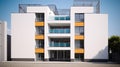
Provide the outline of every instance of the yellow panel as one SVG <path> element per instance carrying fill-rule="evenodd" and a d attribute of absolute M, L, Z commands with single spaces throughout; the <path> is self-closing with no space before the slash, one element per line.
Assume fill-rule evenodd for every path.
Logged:
<path fill-rule="evenodd" d="M 44 39 L 44 35 L 35 35 L 35 39 Z"/>
<path fill-rule="evenodd" d="M 75 26 L 84 26 L 84 22 L 75 22 Z"/>
<path fill-rule="evenodd" d="M 84 49 L 82 48 L 76 48 L 75 51 L 75 53 L 84 53 Z"/>
<path fill-rule="evenodd" d="M 84 38 L 84 36 L 82 35 L 75 35 L 75 40 L 83 40 Z"/>
<path fill-rule="evenodd" d="M 35 22 L 35 26 L 44 26 L 44 22 Z"/>
<path fill-rule="evenodd" d="M 35 51 L 35 53 L 44 53 L 44 49 L 42 48 L 36 48 Z"/>

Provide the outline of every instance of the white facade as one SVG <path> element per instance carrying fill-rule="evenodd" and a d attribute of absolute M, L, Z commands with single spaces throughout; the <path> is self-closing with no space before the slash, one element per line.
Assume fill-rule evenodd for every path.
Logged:
<path fill-rule="evenodd" d="M 35 25 L 34 23 L 35 19 L 35 15 L 31 13 L 18 13 L 20 14 L 16 13 L 14 13 L 11 15 L 11 19 L 12 25 L 11 23 L 12 27 L 12 32 L 11 30 L 12 35 L 11 40 L 12 38 L 11 43 L 11 58 L 27 58 L 34 59 L 35 57 L 35 53 L 34 55 L 35 49 L 34 51 L 35 46 L 35 42 L 34 38 L 35 39 L 34 37 L 35 33 L 35 29 L 34 25 Z"/>
<path fill-rule="evenodd" d="M 87 59 L 108 59 L 108 15 L 106 14 L 85 14 L 85 45 L 84 43 L 85 49 L 85 54 L 84 58 Z"/>
<path fill-rule="evenodd" d="M 7 61 L 7 24 L 4 20 L 4 22 L 0 21 L 0 61 Z"/>
<path fill-rule="evenodd" d="M 76 48 L 75 47 L 75 21 L 75 15 L 76 13 L 80 14 L 84 14 L 84 25 L 81 27 L 84 27 L 84 32 L 85 34 L 81 36 L 84 36 L 83 41 L 84 39 L 84 46 L 83 50 L 84 50 L 83 54 L 84 58 L 82 59 L 103 59 L 107 60 L 108 58 L 108 18 L 107 14 L 94 14 L 94 7 L 71 7 L 70 12 L 70 19 L 68 20 L 56 20 L 52 17 L 64 17 L 67 15 L 55 15 L 53 11 L 47 6 L 28 6 L 27 9 L 27 13 L 12 13 L 11 18 L 12 32 L 11 57 L 13 59 L 24 59 L 29 58 L 27 59 L 32 59 L 36 60 L 36 52 L 35 48 L 36 44 L 36 39 L 37 41 L 35 34 L 36 36 L 36 31 L 35 27 L 36 23 L 35 24 L 36 20 L 36 13 L 44 13 L 44 26 L 43 24 L 44 32 L 44 46 L 43 51 L 44 49 L 43 55 L 44 53 L 44 59 L 50 60 L 49 59 L 51 56 L 50 50 L 51 52 L 52 50 L 54 54 L 55 52 L 53 51 L 63 51 L 64 54 L 64 51 L 70 51 L 70 59 L 74 60 L 76 56 L 75 55 Z M 61 38 L 65 39 L 65 38 L 69 40 L 70 38 L 70 46 L 68 47 L 51 47 L 50 45 L 52 41 L 50 40 L 54 39 L 58 39 L 56 38 Z M 70 31 L 69 33 L 51 33 L 49 32 L 51 28 L 55 27 L 59 27 L 57 26 L 62 27 L 67 27 L 71 30 Z M 40 38 L 39 40 L 41 40 Z M 38 51 L 40 51 L 39 49 Z"/>

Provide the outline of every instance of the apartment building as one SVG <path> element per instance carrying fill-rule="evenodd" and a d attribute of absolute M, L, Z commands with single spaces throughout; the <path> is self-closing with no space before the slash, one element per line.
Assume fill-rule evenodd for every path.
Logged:
<path fill-rule="evenodd" d="M 19 7 L 19 13 L 12 13 L 11 16 L 12 34 L 11 41 L 11 60 L 27 61 L 31 60 L 29 61 L 91 61 L 95 60 L 99 61 L 104 60 L 108 60 L 108 15 L 106 14 L 100 14 L 100 7 L 99 9 L 100 4 L 99 0 L 91 0 L 93 1 L 87 0 L 76 0 L 76 2 L 69 8 L 71 9 L 56 9 L 58 8 L 54 5 L 50 5 L 30 4 L 20 4 Z"/>
<path fill-rule="evenodd" d="M 0 61 L 7 61 L 7 23 L 4 21 L 0 21 Z"/>

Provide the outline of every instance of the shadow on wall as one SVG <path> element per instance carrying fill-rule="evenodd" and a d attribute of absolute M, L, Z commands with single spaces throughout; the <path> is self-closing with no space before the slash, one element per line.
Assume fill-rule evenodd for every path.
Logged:
<path fill-rule="evenodd" d="M 96 56 L 93 57 L 93 59 L 86 60 L 89 62 L 107 62 L 108 60 L 108 46 L 105 47 L 105 48 L 100 51 L 99 52 Z"/>
<path fill-rule="evenodd" d="M 11 35 L 7 35 L 7 61 L 11 61 Z"/>

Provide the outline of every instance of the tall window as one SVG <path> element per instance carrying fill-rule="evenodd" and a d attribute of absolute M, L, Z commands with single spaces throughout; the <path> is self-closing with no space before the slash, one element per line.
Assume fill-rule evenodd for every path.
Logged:
<path fill-rule="evenodd" d="M 36 48 L 44 48 L 44 40 L 36 40 Z"/>
<path fill-rule="evenodd" d="M 84 48 L 84 40 L 75 40 L 75 48 Z"/>
<path fill-rule="evenodd" d="M 36 27 L 36 34 L 44 34 L 44 27 L 42 26 L 38 27 Z"/>
<path fill-rule="evenodd" d="M 82 13 L 75 13 L 75 22 L 84 22 L 84 14 Z"/>
<path fill-rule="evenodd" d="M 36 21 L 39 22 L 43 22 L 44 20 L 44 13 L 36 13 Z"/>
<path fill-rule="evenodd" d="M 37 53 L 36 56 L 36 60 L 44 60 L 44 54 L 42 53 Z"/>
<path fill-rule="evenodd" d="M 82 26 L 80 27 L 75 27 L 75 35 L 84 35 L 84 27 Z"/>

